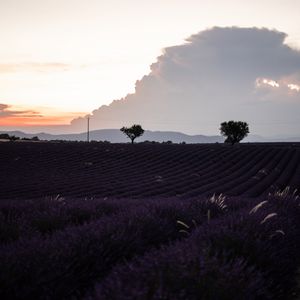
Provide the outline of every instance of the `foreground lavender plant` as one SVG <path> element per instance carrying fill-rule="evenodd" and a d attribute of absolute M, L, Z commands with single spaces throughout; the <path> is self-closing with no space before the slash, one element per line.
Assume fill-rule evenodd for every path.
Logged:
<path fill-rule="evenodd" d="M 292 288 L 295 284 L 295 276 L 300 263 L 299 255 L 300 247 L 300 200 L 294 197 L 281 198 L 276 195 L 271 197 L 261 206 L 261 202 L 251 208 L 245 208 L 233 214 L 214 220 L 206 225 L 199 226 L 188 238 L 166 247 L 148 253 L 125 264 L 116 266 L 105 280 L 101 282 L 87 295 L 87 299 L 116 299 L 120 300 L 139 299 L 239 299 L 290 299 L 293 295 Z M 268 216 L 274 216 L 276 211 L 276 219 Z"/>

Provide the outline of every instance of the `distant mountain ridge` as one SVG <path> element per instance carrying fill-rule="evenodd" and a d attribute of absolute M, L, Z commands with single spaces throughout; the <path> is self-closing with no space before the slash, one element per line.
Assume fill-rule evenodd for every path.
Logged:
<path fill-rule="evenodd" d="M 171 141 L 174 143 L 179 143 L 183 142 L 190 143 L 210 143 L 223 142 L 224 138 L 220 136 L 193 135 L 189 135 L 178 132 L 166 131 L 154 131 L 146 130 L 142 137 L 136 139 L 137 142 L 150 141 L 162 142 Z M 31 138 L 35 136 L 38 136 L 40 140 L 58 140 L 81 141 L 87 141 L 87 132 L 80 133 L 68 134 L 59 134 L 37 133 L 34 134 L 30 133 L 25 133 L 21 131 L 0 131 L 0 133 L 6 133 L 17 136 L 21 138 Z M 103 141 L 108 141 L 114 143 L 125 143 L 131 141 L 118 129 L 102 129 L 90 131 L 90 140 Z"/>
<path fill-rule="evenodd" d="M 174 143 L 179 143 L 183 142 L 190 143 L 220 143 L 224 142 L 224 137 L 215 135 L 216 136 L 196 135 L 190 135 L 179 132 L 169 131 L 154 131 L 146 130 L 143 136 L 139 138 L 137 138 L 136 142 L 150 141 L 163 142 L 171 141 Z M 87 132 L 80 133 L 66 134 L 50 134 L 42 132 L 40 133 L 27 133 L 20 131 L 0 131 L 0 133 L 6 133 L 17 136 L 21 138 L 31 138 L 35 136 L 38 136 L 40 140 L 57 140 L 80 141 L 87 141 Z M 108 141 L 114 143 L 125 143 L 131 141 L 118 129 L 100 129 L 96 130 L 90 131 L 90 140 L 101 141 Z M 257 135 L 249 135 L 243 142 L 300 142 L 300 137 L 281 137 L 267 138 Z"/>

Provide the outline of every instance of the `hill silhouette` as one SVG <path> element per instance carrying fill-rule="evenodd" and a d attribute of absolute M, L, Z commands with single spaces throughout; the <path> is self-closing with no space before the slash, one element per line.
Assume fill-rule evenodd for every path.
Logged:
<path fill-rule="evenodd" d="M 143 136 L 137 139 L 137 142 L 150 141 L 162 142 L 171 141 L 174 143 L 179 143 L 183 142 L 190 143 L 210 143 L 223 142 L 224 138 L 220 136 L 193 135 L 188 135 L 183 133 L 170 131 L 154 131 L 146 130 Z M 58 140 L 81 141 L 86 141 L 87 137 L 87 133 L 86 132 L 70 134 L 61 134 L 57 135 L 45 133 L 39 133 L 35 134 L 25 133 L 21 131 L 3 131 L 3 133 L 8 133 L 8 134 L 17 136 L 21 138 L 31 138 L 35 136 L 38 136 L 40 140 Z M 115 143 L 125 143 L 129 141 L 119 129 L 102 129 L 90 131 L 90 140 L 103 141 L 109 141 Z"/>

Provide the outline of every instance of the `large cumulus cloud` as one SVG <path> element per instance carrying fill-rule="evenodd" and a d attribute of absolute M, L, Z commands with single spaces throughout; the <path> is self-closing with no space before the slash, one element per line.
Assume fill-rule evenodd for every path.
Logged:
<path fill-rule="evenodd" d="M 141 123 L 146 129 L 159 130 L 175 130 L 190 133 L 216 134 L 221 121 L 232 119 L 238 119 L 248 121 L 253 132 L 264 135 L 287 134 L 296 134 L 300 132 L 300 51 L 291 48 L 284 43 L 287 34 L 273 30 L 253 28 L 220 28 L 216 27 L 196 34 L 188 38 L 184 44 L 167 48 L 152 66 L 150 74 L 136 82 L 135 93 L 93 111 L 91 115 L 94 127 L 101 128 L 117 128 L 134 123 Z M 86 121 L 82 118 L 72 120 L 71 124 L 75 131 L 85 127 Z"/>

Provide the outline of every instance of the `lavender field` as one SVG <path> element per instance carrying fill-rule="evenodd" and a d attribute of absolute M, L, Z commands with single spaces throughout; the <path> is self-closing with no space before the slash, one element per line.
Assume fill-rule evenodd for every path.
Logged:
<path fill-rule="evenodd" d="M 186 198 L 223 193 L 230 196 L 242 196 L 257 197 L 290 186 L 292 190 L 300 188 L 300 143 L 264 144 L 244 144 L 232 146 L 223 144 L 181 145 L 143 144 L 129 145 L 125 144 L 77 143 L 28 143 L 2 143 L 0 149 L 1 176 L 0 189 L 0 199 L 10 199 L 39 198 L 47 196 L 80 197 L 114 197 L 118 198 L 165 197 L 181 197 Z"/>
<path fill-rule="evenodd" d="M 0 299 L 201 299 L 297 299 L 300 279 L 300 201 L 298 191 L 300 187 L 300 144 L 244 144 L 231 146 L 222 144 L 192 145 L 73 143 L 21 143 L 1 143 L 0 152 L 1 172 L 0 193 Z"/>

